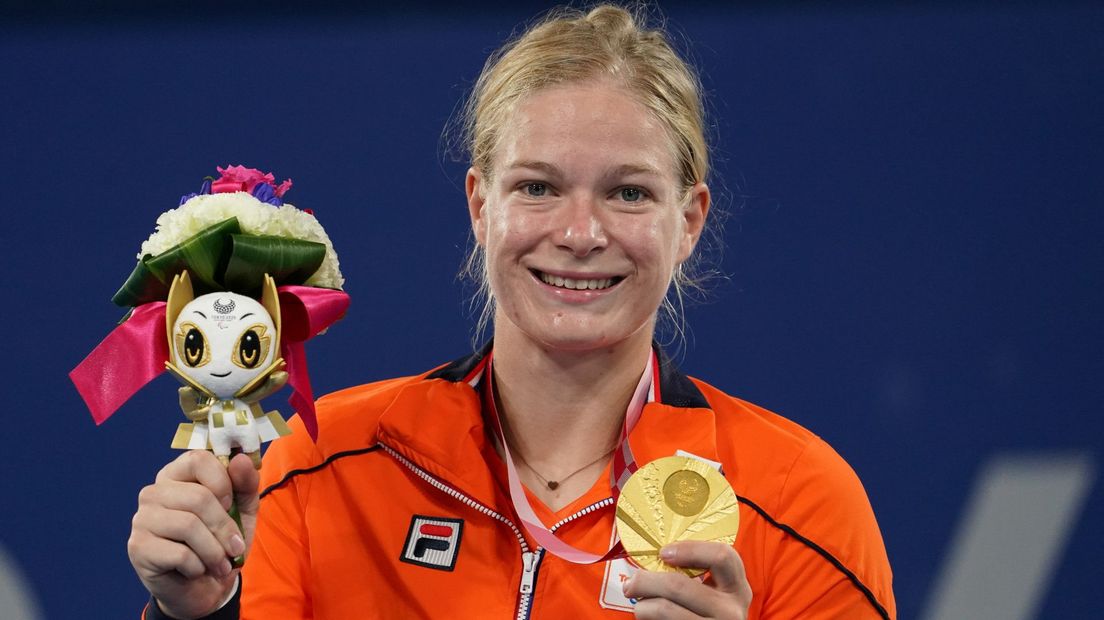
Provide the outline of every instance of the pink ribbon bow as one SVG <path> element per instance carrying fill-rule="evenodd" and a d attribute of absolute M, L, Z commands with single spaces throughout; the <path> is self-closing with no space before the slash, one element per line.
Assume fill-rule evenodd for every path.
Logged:
<path fill-rule="evenodd" d="M 165 302 L 152 302 L 137 307 L 126 321 L 114 329 L 69 375 L 97 424 L 101 424 L 141 388 L 163 372 L 169 356 L 165 322 Z M 278 290 L 282 325 L 281 354 L 287 364 L 288 382 L 294 391 L 288 401 L 299 415 L 312 439 L 317 439 L 317 425 L 314 402 L 303 343 L 323 331 L 343 316 L 351 300 L 344 291 L 302 286 L 280 286 Z"/>

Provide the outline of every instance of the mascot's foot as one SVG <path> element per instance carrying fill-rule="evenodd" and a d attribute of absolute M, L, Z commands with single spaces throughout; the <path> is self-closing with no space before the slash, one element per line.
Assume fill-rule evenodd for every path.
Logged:
<path fill-rule="evenodd" d="M 221 464 L 225 467 L 229 467 L 230 456 L 226 455 L 216 455 Z"/>
<path fill-rule="evenodd" d="M 262 466 L 261 459 L 261 453 L 259 450 L 251 453 L 248 453 L 256 470 L 260 470 Z"/>

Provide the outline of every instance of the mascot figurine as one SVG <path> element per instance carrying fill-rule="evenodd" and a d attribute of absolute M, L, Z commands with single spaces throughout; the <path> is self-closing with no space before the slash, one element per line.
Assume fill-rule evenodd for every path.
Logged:
<path fill-rule="evenodd" d="M 343 316 L 349 303 L 331 241 L 311 210 L 301 210 L 282 201 L 291 179 L 277 183 L 274 175 L 242 166 L 218 167 L 219 178 L 208 177 L 198 192 L 184 196 L 177 207 L 159 215 L 155 232 L 142 244 L 135 268 L 111 301 L 130 310 L 121 323 L 69 374 L 98 425 L 106 420 L 139 389 L 167 369 L 184 385 L 178 391 L 179 404 L 189 422 L 180 424 L 171 446 L 178 449 L 210 449 L 225 466 L 238 450 L 250 456 L 255 467 L 261 468 L 261 444 L 292 432 L 277 411 L 265 412 L 259 402 L 287 384 L 293 389 L 290 402 L 312 439 L 317 437 L 313 397 L 307 372 L 304 342 L 321 333 Z"/>
<path fill-rule="evenodd" d="M 303 343 L 342 317 L 349 303 L 332 244 L 313 213 L 284 203 L 282 197 L 291 186 L 291 179 L 276 184 L 275 176 L 242 166 L 219 167 L 220 178 L 207 178 L 198 192 L 183 196 L 178 207 L 160 214 L 155 232 L 142 244 L 137 265 L 111 301 L 130 310 L 117 327 L 69 374 L 97 424 L 103 423 L 137 391 L 167 369 L 184 385 L 178 389 L 179 405 L 190 422 L 180 424 L 171 446 L 177 449 L 210 449 L 226 467 L 237 450 L 249 455 L 255 468 L 261 468 L 261 444 L 292 432 L 277 411 L 265 413 L 259 401 L 289 384 L 293 390 L 290 402 L 312 439 L 316 438 L 317 426 Z M 228 510 L 241 528 L 236 503 Z M 236 557 L 231 564 L 241 567 L 244 557 Z"/>
<path fill-rule="evenodd" d="M 188 274 L 185 270 L 174 278 L 167 300 L 166 323 L 170 360 L 165 363 L 166 369 L 185 385 L 179 389 L 180 406 L 191 423 L 182 423 L 172 444 L 173 449 L 211 449 L 223 464 L 228 466 L 232 448 L 238 448 L 249 456 L 257 470 L 261 465 L 260 443 L 291 433 L 278 412 L 264 412 L 258 402 L 283 387 L 288 379 L 284 360 L 278 356 L 280 339 L 280 309 L 274 280 L 266 275 L 261 301 L 233 293 L 212 293 L 195 297 Z"/>

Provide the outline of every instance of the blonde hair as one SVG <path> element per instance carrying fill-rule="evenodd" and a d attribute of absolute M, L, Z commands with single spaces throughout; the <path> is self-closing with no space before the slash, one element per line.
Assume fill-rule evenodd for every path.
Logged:
<path fill-rule="evenodd" d="M 486 180 L 492 177 L 494 156 L 502 130 L 521 100 L 541 89 L 560 84 L 607 78 L 619 82 L 668 129 L 683 195 L 697 183 L 706 181 L 709 170 L 709 150 L 705 137 L 705 124 L 700 82 L 694 70 L 674 50 L 662 28 L 648 28 L 646 11 L 641 7 L 625 8 L 604 3 L 587 11 L 565 7 L 552 10 L 530 28 L 489 56 L 462 111 L 462 144 L 472 166 L 480 170 Z M 683 305 L 687 292 L 700 291 L 703 274 L 696 275 L 689 264 L 678 265 L 662 307 L 676 335 L 683 334 Z M 479 338 L 493 317 L 495 302 L 490 288 L 483 248 L 474 242 L 463 272 L 480 287 L 476 299 L 483 302 L 475 336 Z"/>

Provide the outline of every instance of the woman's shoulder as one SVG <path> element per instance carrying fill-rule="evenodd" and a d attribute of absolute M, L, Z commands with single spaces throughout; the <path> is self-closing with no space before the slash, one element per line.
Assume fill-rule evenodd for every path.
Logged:
<path fill-rule="evenodd" d="M 312 440 L 298 415 L 287 421 L 293 433 L 274 442 L 265 455 L 265 467 L 262 471 L 262 479 L 269 473 L 278 477 L 287 472 L 315 468 L 334 458 L 352 453 L 373 451 L 378 448 L 378 431 L 380 419 L 405 392 L 429 387 L 442 381 L 439 375 L 443 366 L 420 374 L 386 379 L 349 387 L 326 394 L 316 401 L 317 436 Z"/>
<path fill-rule="evenodd" d="M 702 381 L 694 380 L 714 411 L 718 454 L 749 497 L 765 510 L 781 514 L 793 512 L 795 500 L 812 496 L 854 500 L 843 503 L 868 505 L 866 494 L 855 472 L 839 453 L 815 433 L 798 423 L 765 408 L 728 394 Z"/>
<path fill-rule="evenodd" d="M 799 424 L 765 408 L 729 395 L 706 383 L 694 380 L 714 411 L 718 452 L 726 474 L 741 502 L 748 506 L 774 530 L 785 533 L 788 539 L 834 564 L 884 605 L 892 607 L 891 575 L 882 537 L 866 492 L 857 474 L 839 453 L 815 433 Z"/>
<path fill-rule="evenodd" d="M 425 379 L 425 374 L 386 379 L 344 388 L 322 396 L 316 402 L 320 423 L 338 427 L 348 423 L 350 416 L 355 416 L 357 425 L 364 423 L 364 416 L 377 409 L 384 408 L 405 387 L 419 382 Z"/>
<path fill-rule="evenodd" d="M 800 424 L 766 408 L 730 394 L 699 379 L 693 378 L 693 382 L 714 412 L 718 438 L 718 449 L 724 451 L 727 447 L 731 452 L 738 447 L 741 454 L 754 453 L 764 453 L 770 455 L 765 461 L 792 460 L 811 448 L 822 458 L 832 458 L 835 453 L 817 434 Z M 830 453 L 821 454 L 819 448 L 826 448 Z M 757 462 L 763 462 L 764 458 L 750 458 Z"/>

